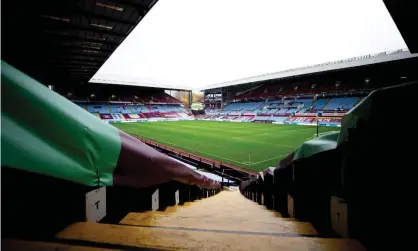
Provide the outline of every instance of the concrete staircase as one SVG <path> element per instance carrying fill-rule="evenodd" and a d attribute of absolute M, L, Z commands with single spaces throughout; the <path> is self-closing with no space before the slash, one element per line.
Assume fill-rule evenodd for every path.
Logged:
<path fill-rule="evenodd" d="M 364 250 L 360 243 L 354 240 L 334 238 L 321 238 L 318 233 L 310 223 L 300 222 L 291 218 L 284 218 L 277 212 L 268 210 L 242 196 L 239 191 L 224 191 L 210 198 L 167 208 L 165 211 L 151 211 L 140 213 L 130 213 L 117 224 L 104 224 L 88 222 L 77 222 L 64 229 L 56 235 L 56 240 L 60 242 L 86 245 L 87 247 L 104 248 L 99 250 L 147 249 L 158 250 L 334 250 Z M 77 246 L 71 246 L 72 250 L 79 250 Z"/>

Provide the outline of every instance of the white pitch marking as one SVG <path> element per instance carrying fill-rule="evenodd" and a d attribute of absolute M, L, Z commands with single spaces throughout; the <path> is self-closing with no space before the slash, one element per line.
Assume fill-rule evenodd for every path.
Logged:
<path fill-rule="evenodd" d="M 220 156 L 208 153 L 190 148 L 175 144 L 167 141 L 160 140 L 150 137 L 147 138 L 152 139 L 158 141 L 159 141 L 170 144 L 176 146 L 188 149 L 193 151 L 198 152 L 212 156 L 220 158 L 227 160 L 244 165 L 250 166 L 266 162 L 270 160 L 271 160 L 283 157 L 289 155 L 287 154 L 267 159 L 262 161 L 249 163 L 247 162 L 241 162 L 234 160 L 230 159 Z"/>
<path fill-rule="evenodd" d="M 300 131 L 300 129 L 296 129 L 298 130 L 286 130 L 274 132 L 265 133 L 267 132 L 260 134 L 247 135 L 236 137 L 231 138 L 233 139 L 238 139 L 250 137 L 262 135 L 278 134 L 285 132 L 294 131 Z"/>
<path fill-rule="evenodd" d="M 249 165 L 246 163 L 245 163 L 230 159 L 220 156 L 208 153 L 194 149 L 186 147 L 179 145 L 166 141 L 160 140 L 150 137 L 147 138 L 155 140 L 158 142 L 158 141 L 170 144 L 176 146 L 191 150 L 197 152 L 198 152 L 212 156 L 220 158 L 231 161 L 233 161 L 233 162 L 245 165 Z"/>
<path fill-rule="evenodd" d="M 245 139 L 238 139 L 236 140 L 240 140 L 252 142 L 257 142 L 270 145 L 279 146 L 290 148 L 295 149 L 293 148 L 297 148 L 294 146 L 290 146 L 281 144 L 277 144 L 268 142 L 255 140 Z"/>
<path fill-rule="evenodd" d="M 283 157 L 288 155 L 289 154 L 286 154 L 279 156 L 268 159 L 262 161 L 256 162 L 251 163 L 250 165 L 254 165 L 269 161 L 270 160 L 271 160 Z"/>

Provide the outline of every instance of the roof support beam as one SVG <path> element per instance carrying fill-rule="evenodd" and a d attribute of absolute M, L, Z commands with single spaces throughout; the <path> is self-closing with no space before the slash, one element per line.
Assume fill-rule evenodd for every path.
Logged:
<path fill-rule="evenodd" d="M 84 17 L 89 20 L 94 19 L 96 19 L 105 20 L 130 26 L 134 26 L 138 23 L 136 22 L 125 21 L 120 19 L 114 18 L 107 16 L 98 14 L 85 11 L 82 11 L 81 14 Z"/>
<path fill-rule="evenodd" d="M 66 70 L 71 73 L 80 73 L 93 74 L 97 71 L 96 70 L 92 71 L 94 70 L 84 70 L 80 69 L 80 70 L 73 69 L 69 70 L 71 69 Z"/>
<path fill-rule="evenodd" d="M 68 61 L 72 61 L 74 60 L 82 62 L 88 62 L 99 63 L 101 64 L 105 61 L 103 60 L 99 60 L 101 59 L 97 60 L 92 58 L 78 58 L 70 57 L 66 56 L 64 57 L 60 56 L 62 57 L 54 57 L 54 61 L 55 60 L 63 61 L 64 62 L 68 60 Z"/>
<path fill-rule="evenodd" d="M 56 16 L 71 17 L 69 16 L 75 17 L 80 16 L 85 18 L 89 20 L 94 19 L 103 20 L 130 26 L 134 26 L 138 23 L 136 22 L 127 21 L 112 17 L 96 13 L 82 9 L 76 8 L 71 8 L 69 9 L 64 9 L 58 12 L 56 10 L 53 14 L 49 13 L 45 13 L 45 15 L 50 16 Z M 80 15 L 73 15 L 73 13 L 77 13 Z M 141 16 L 139 12 L 138 14 Z"/>
<path fill-rule="evenodd" d="M 71 51 L 75 50 L 84 52 L 87 51 L 91 51 L 91 54 L 94 55 L 94 52 L 101 53 L 108 53 L 109 57 L 113 51 L 106 49 L 103 48 L 99 49 L 87 47 L 83 47 L 71 45 L 55 44 L 53 44 L 48 47 L 54 50 L 63 51 Z"/>
<path fill-rule="evenodd" d="M 107 55 L 91 54 L 82 53 L 69 51 L 59 51 L 60 55 L 69 57 L 70 56 L 77 56 L 90 58 L 94 58 L 106 60 L 109 56 L 110 55 Z"/>
<path fill-rule="evenodd" d="M 84 26 L 72 24 L 68 22 L 69 23 L 63 22 L 56 22 L 56 20 L 49 20 L 44 18 L 43 20 L 46 24 L 43 26 L 47 28 L 45 29 L 52 30 L 57 30 L 61 31 L 70 30 L 76 30 L 92 32 L 110 36 L 119 36 L 124 37 L 127 35 L 124 33 L 117 32 L 110 30 L 93 26 Z"/>
<path fill-rule="evenodd" d="M 94 62 L 89 62 L 77 60 L 72 59 L 74 60 L 66 61 L 62 61 L 52 60 L 51 62 L 54 64 L 72 65 L 87 66 L 96 66 L 101 67 L 102 63 Z"/>
<path fill-rule="evenodd" d="M 84 46 L 71 45 L 55 43 L 51 45 L 54 46 L 55 46 L 58 51 L 59 51 L 63 50 L 60 48 L 71 48 L 81 50 L 85 49 L 86 50 L 102 52 L 106 52 L 111 53 L 113 52 L 113 50 L 101 48 L 100 49 L 96 48 L 88 47 L 87 46 L 83 47 Z"/>
<path fill-rule="evenodd" d="M 78 66 L 64 65 L 56 65 L 55 68 L 66 70 L 80 69 L 81 70 L 92 70 L 96 71 L 100 69 L 100 67 L 84 66 L 80 66 L 76 67 Z"/>
<path fill-rule="evenodd" d="M 121 4 L 130 7 L 134 8 L 138 13 L 141 16 L 140 20 L 146 12 L 149 8 L 149 7 L 144 5 L 138 4 L 136 4 L 130 1 L 126 0 L 109 0 L 112 2 L 116 4 Z M 155 4 L 156 0 L 154 0 L 151 6 Z"/>
<path fill-rule="evenodd" d="M 56 40 L 73 41 L 82 41 L 94 43 L 108 44 L 113 45 L 119 45 L 119 42 L 107 40 L 96 39 L 88 38 L 81 36 L 77 36 L 71 35 L 61 34 L 57 32 L 49 32 L 45 31 L 45 33 L 47 33 L 49 37 L 51 37 Z"/>

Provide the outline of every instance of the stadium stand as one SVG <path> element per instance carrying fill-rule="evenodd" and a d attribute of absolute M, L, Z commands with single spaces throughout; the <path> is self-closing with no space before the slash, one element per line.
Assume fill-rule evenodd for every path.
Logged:
<path fill-rule="evenodd" d="M 377 250 L 384 249 L 386 242 L 382 242 L 378 235 L 383 234 L 386 230 L 381 228 L 380 220 L 371 220 L 370 216 L 382 218 L 389 212 L 396 214 L 405 210 L 395 202 L 385 206 L 390 208 L 382 211 L 381 200 L 387 198 L 388 193 L 404 193 L 405 199 L 411 194 L 406 192 L 408 185 L 398 183 L 394 186 L 386 186 L 387 182 L 399 179 L 404 183 L 405 174 L 392 171 L 394 166 L 408 166 L 409 161 L 414 160 L 413 149 L 402 147 L 400 142 L 405 142 L 404 138 L 398 134 L 391 135 L 390 138 L 380 136 L 387 130 L 386 120 L 388 111 L 394 112 L 398 109 L 385 99 L 390 97 L 392 101 L 414 103 L 406 97 L 411 97 L 418 91 L 418 81 L 389 88 L 380 89 L 373 92 L 361 103 L 344 116 L 345 119 L 324 117 L 291 117 L 286 121 L 297 121 L 317 120 L 323 123 L 342 123 L 341 130 L 325 133 L 305 142 L 285 158 L 274 168 L 268 168 L 261 172 L 259 176 L 241 183 L 240 188 L 242 194 L 251 200 L 275 209 L 284 214 L 311 222 L 319 229 L 331 228 L 342 237 L 353 237 L 359 240 L 370 250 Z M 332 102 L 337 106 L 343 104 L 349 107 L 358 102 L 358 98 L 352 99 L 341 98 Z M 398 221 L 387 223 L 397 229 L 403 224 Z M 405 125 L 400 123 L 395 127 L 401 130 Z M 409 112 L 403 111 L 404 117 Z M 398 156 L 408 156 L 403 159 Z M 409 135 L 409 131 L 403 134 Z M 405 155 L 405 151 L 411 152 Z"/>
<path fill-rule="evenodd" d="M 360 240 L 373 250 L 382 250 L 391 244 L 402 250 L 401 244 L 409 238 L 394 242 L 396 232 L 407 228 L 388 224 L 406 222 L 395 217 L 405 214 L 412 196 L 405 196 L 410 187 L 395 186 L 393 181 L 398 180 L 410 186 L 410 163 L 414 163 L 414 148 L 403 149 L 404 139 L 411 140 L 415 131 L 398 122 L 391 129 L 397 133 L 387 133 L 385 123 L 388 114 L 406 118 L 410 116 L 410 109 L 400 109 L 387 101 L 412 107 L 414 98 L 404 96 L 418 91 L 410 88 L 397 97 L 382 95 L 373 102 L 362 103 L 363 108 L 348 112 L 343 122 L 343 129 L 336 140 L 336 132 L 306 142 L 277 166 L 258 173 L 240 172 L 221 163 L 141 139 L 145 143 L 163 152 L 191 159 L 201 164 L 206 162 L 209 170 L 222 172 L 222 179 L 162 156 L 154 150 L 151 164 L 137 149 L 150 149 L 136 139 L 105 124 L 95 117 L 105 117 L 113 120 L 146 119 L 143 112 L 164 117 L 190 117 L 182 107 L 165 107 L 180 102 L 159 90 L 131 90 L 128 95 L 103 92 L 79 94 L 76 89 L 69 95 L 62 95 L 78 104 L 74 105 L 38 84 L 2 62 L 2 88 L 6 94 L 2 98 L 2 189 L 9 192 L 2 193 L 2 249 L 18 250 L 218 250 L 365 250 L 355 239 Z M 5 23 L 25 25 L 7 25 L 4 60 L 49 85 L 76 86 L 86 84 L 156 1 L 111 1 L 80 1 L 76 2 L 30 1 L 23 6 L 20 1 L 6 1 Z M 293 80 L 288 83 L 267 84 L 256 78 L 255 85 L 240 91 L 246 102 L 259 104 L 246 104 L 233 115 L 221 110 L 205 118 L 223 118 L 252 121 L 259 116 L 269 119 L 300 118 L 338 124 L 339 117 L 358 102 L 332 100 L 338 96 L 321 94 L 347 93 L 353 90 L 374 90 L 378 81 L 365 84 L 357 82 L 353 85 L 346 82 Z M 327 116 L 316 118 L 309 107 L 315 103 L 307 102 L 299 105 L 287 96 L 311 95 L 313 100 L 326 98 L 330 100 L 316 109 L 326 109 Z M 224 183 L 224 170 L 228 178 L 241 183 L 240 192 L 248 198 L 280 213 L 268 211 L 230 189 L 220 192 L 219 184 Z M 205 104 L 213 109 L 221 109 L 233 97 L 227 87 Z M 372 122 L 361 112 L 366 110 L 373 114 Z M 297 75 L 313 75 L 303 67 Z M 266 108 L 271 100 L 279 100 L 275 107 Z M 377 57 L 368 55 L 368 61 L 376 61 Z M 404 29 L 393 16 L 402 34 Z M 335 63 L 329 62 L 318 66 L 327 67 Z M 361 78 L 370 76 L 368 66 L 366 72 Z M 404 75 L 407 67 L 398 67 Z M 37 37 L 28 44 L 27 37 Z M 335 109 L 343 111 L 332 117 Z M 400 4 L 389 4 L 398 10 Z M 87 44 L 98 46 L 86 49 Z M 262 109 L 268 116 L 259 115 Z M 164 163 L 155 162 L 162 157 Z M 350 67 L 358 69 L 358 63 Z M 331 226 L 335 232 L 327 232 Z"/>
<path fill-rule="evenodd" d="M 271 120 L 274 122 L 279 122 L 279 123 L 283 122 L 288 118 L 284 116 L 272 116 L 274 117 L 270 117 L 270 121 Z"/>
<path fill-rule="evenodd" d="M 342 97 L 318 98 L 310 97 L 300 97 L 300 93 L 295 97 L 290 97 L 279 100 L 253 101 L 229 103 L 224 109 L 217 110 L 211 109 L 206 110 L 206 114 L 211 116 L 198 116 L 197 119 L 212 120 L 251 122 L 280 123 L 288 123 L 306 125 L 313 125 L 317 123 L 315 117 L 320 110 L 332 119 L 318 119 L 322 125 L 335 126 L 339 126 L 343 115 L 351 109 L 363 98 L 363 96 L 347 97 L 345 93 L 338 94 Z"/>
<path fill-rule="evenodd" d="M 90 101 L 72 100 L 72 95 L 68 98 L 80 107 L 88 111 L 98 117 L 107 122 L 128 122 L 145 121 L 152 118 L 152 121 L 165 120 L 187 120 L 194 119 L 193 115 L 186 110 L 177 99 L 174 98 L 164 92 L 150 93 L 155 96 L 146 97 L 144 92 L 141 97 L 135 96 L 136 98 L 129 99 L 126 95 L 119 98 L 109 98 L 118 101 L 99 101 L 101 94 L 100 96 L 94 95 L 94 101 Z M 107 99 L 104 95 L 101 99 Z M 141 101 L 140 105 L 137 101 Z"/>
<path fill-rule="evenodd" d="M 323 110 L 327 111 L 328 110 L 350 110 L 358 100 L 358 98 L 356 97 L 347 97 L 343 98 L 332 98 L 323 109 Z"/>
<path fill-rule="evenodd" d="M 321 98 L 321 99 L 316 100 L 313 105 L 312 111 L 316 111 L 321 110 L 323 109 L 325 105 L 327 105 L 330 100 L 330 99 L 325 98 Z"/>
<path fill-rule="evenodd" d="M 132 111 L 129 106 L 121 105 L 123 106 L 117 105 L 109 105 L 109 108 L 112 113 L 125 113 L 123 114 L 131 113 Z"/>
<path fill-rule="evenodd" d="M 347 137 L 347 128 L 339 132 L 330 132 L 306 142 L 278 164 L 278 168 L 268 169 L 240 184 L 240 192 L 246 197 L 268 208 L 274 208 L 281 214 L 275 218 L 267 211 L 255 204 L 240 197 L 238 192 L 228 191 L 219 192 L 220 178 L 212 175 L 205 176 L 204 172 L 198 172 L 192 167 L 178 163 L 183 168 L 177 172 L 170 171 L 171 175 L 163 179 L 175 179 L 177 183 L 164 186 L 141 165 L 136 171 L 129 171 L 130 161 L 122 162 L 118 168 L 100 166 L 97 178 L 89 167 L 89 162 L 84 163 L 81 158 L 67 158 L 60 163 L 59 174 L 54 173 L 54 160 L 47 160 L 37 153 L 51 144 L 57 145 L 56 151 L 60 151 L 60 156 L 68 154 L 85 154 L 81 149 L 85 147 L 94 147 L 89 151 L 94 152 L 97 160 L 114 165 L 127 156 L 124 151 L 132 154 L 142 147 L 135 138 L 120 132 L 113 127 L 104 124 L 90 116 L 86 116 L 87 112 L 78 105 L 73 104 L 43 86 L 45 92 L 35 91 L 36 83 L 31 83 L 24 86 L 29 89 L 22 92 L 11 84 L 15 81 L 32 81 L 21 77 L 14 79 L 13 75 L 8 74 L 8 65 L 3 65 L 2 79 L 5 84 L 4 88 L 16 94 L 13 98 L 6 99 L 6 110 L 1 114 L 9 135 L 2 134 L 2 141 L 7 147 L 6 163 L 18 170 L 28 170 L 28 162 L 15 162 L 20 155 L 29 156 L 36 162 L 42 161 L 49 168 L 37 170 L 43 175 L 62 178 L 77 183 L 88 191 L 93 191 L 103 181 L 111 192 L 108 198 L 110 207 L 108 213 L 112 215 L 123 207 L 126 213 L 121 217 L 117 216 L 117 220 L 107 219 L 106 224 L 93 222 L 83 222 L 82 214 L 58 224 L 59 229 L 53 228 L 58 238 L 70 241 L 119 244 L 120 239 L 125 244 L 117 247 L 155 247 L 149 236 L 151 230 L 158 235 L 159 246 L 196 247 L 194 243 L 173 241 L 173 234 L 187 234 L 189 242 L 201 238 L 196 232 L 202 229 L 213 231 L 219 234 L 215 239 L 224 237 L 226 242 L 230 244 L 231 239 L 250 245 L 248 238 L 260 239 L 260 233 L 270 235 L 267 241 L 257 244 L 257 248 L 273 249 L 285 246 L 284 234 L 297 238 L 292 240 L 289 248 L 319 245 L 318 251 L 324 248 L 334 250 L 365 250 L 358 241 L 347 239 L 319 238 L 324 235 L 328 237 L 330 229 L 334 227 L 332 220 L 339 212 L 339 208 L 329 203 L 348 203 L 358 210 L 362 207 L 361 203 L 343 198 L 336 199 L 333 193 L 340 174 L 331 168 L 337 168 L 340 152 L 335 150 L 344 140 L 339 137 Z M 26 123 L 34 123 L 13 106 L 15 99 L 24 101 L 27 106 L 46 107 L 36 114 L 47 119 L 48 125 L 71 127 L 71 136 L 61 148 L 63 134 L 61 131 L 54 132 Z M 145 184 L 151 187 L 157 186 L 161 193 L 159 201 L 166 209 L 162 212 L 138 212 L 154 209 L 153 205 L 145 206 L 139 209 L 129 203 L 138 200 L 138 194 L 129 193 L 124 186 L 138 189 Z M 317 120 L 323 123 L 341 123 L 340 118 L 292 115 L 288 118 L 271 114 L 270 116 L 224 115 L 222 119 L 237 120 L 245 117 L 249 120 L 257 120 L 257 116 L 266 121 L 278 120 L 309 123 Z M 101 118 L 125 119 L 147 114 L 157 116 L 180 115 L 174 111 L 179 107 L 146 105 L 149 112 L 130 115 L 119 113 L 100 113 Z M 303 105 L 286 98 L 282 101 L 269 102 L 242 103 L 236 104 L 234 109 L 241 107 L 245 110 L 263 106 L 275 109 L 291 110 Z M 37 147 L 21 147 L 15 151 L 14 143 L 23 132 L 32 135 L 48 135 L 49 142 L 39 141 Z M 13 217 L 13 221 L 6 221 L 6 229 L 10 230 L 12 225 L 16 222 L 26 221 L 25 231 L 34 231 L 41 222 L 27 217 Z M 168 199 L 167 190 L 171 193 L 179 191 L 179 196 L 192 196 L 182 202 L 202 199 L 186 207 L 176 206 L 175 200 Z M 150 145 L 193 159 L 198 157 L 149 141 L 143 141 Z M 346 119 L 362 117 L 364 110 L 372 103 L 369 96 L 361 109 L 354 109 Z M 43 217 L 50 212 L 41 206 L 52 206 L 46 203 L 33 203 L 32 210 Z M 18 200 L 9 200 L 10 204 L 4 208 L 9 215 L 13 215 L 13 208 L 24 208 Z M 187 180 L 194 179 L 202 188 L 194 187 L 180 182 L 185 172 L 191 175 Z M 76 135 L 83 137 L 87 126 L 93 129 L 88 137 L 95 141 L 69 140 Z M 349 232 L 367 243 L 368 237 L 358 228 L 352 227 Z M 36 178 L 27 180 L 25 184 L 35 190 L 38 196 L 46 193 L 37 191 L 41 186 L 29 180 L 40 180 Z M 170 231 L 169 237 L 159 232 L 158 227 L 182 228 L 181 232 L 170 229 L 163 231 Z M 225 236 L 220 231 L 238 231 L 245 232 L 245 239 L 241 233 L 236 236 Z M 336 99 L 334 103 L 353 105 L 358 99 L 342 100 Z M 66 198 L 68 202 L 53 200 L 61 207 L 77 201 Z M 10 242 L 7 238 L 6 245 L 33 245 L 25 242 Z M 212 211 L 211 218 L 212 224 L 200 219 Z M 214 209 L 221 203 L 231 209 L 226 211 Z M 2 170 L 10 177 L 15 170 L 8 167 Z M 79 164 L 79 169 L 68 169 L 73 160 Z M 282 215 L 295 217 L 292 221 L 280 219 Z M 321 102 L 322 107 L 331 102 L 332 98 Z M 153 196 L 146 190 L 140 190 L 142 195 Z M 110 105 L 101 104 L 101 108 L 106 108 L 110 111 Z M 23 99 L 29 93 L 33 93 L 34 97 Z M 350 221 L 360 220 L 351 214 Z M 86 198 L 85 194 L 72 192 L 71 194 L 85 195 L 78 198 Z M 17 188 L 11 183 L 7 183 L 8 188 Z M 186 228 L 190 225 L 194 226 L 193 232 Z M 218 192 L 216 197 L 203 199 Z M 307 238 L 299 236 L 309 236 L 312 240 L 306 243 Z M 217 165 L 206 158 L 210 166 Z M 275 190 L 271 190 L 273 180 L 276 185 Z M 69 119 L 60 120 L 64 113 Z M 109 162 L 107 158 L 113 158 L 118 161 Z M 41 93 L 46 96 L 40 98 L 35 96 Z M 187 190 L 180 190 L 183 185 L 187 185 Z M 135 162 L 142 157 L 134 155 Z M 342 231 L 341 236 L 350 237 L 346 233 Z M 97 139 L 107 146 L 97 144 Z M 237 213 L 238 208 L 247 208 Z M 78 212 L 78 208 L 69 212 Z M 229 219 L 229 223 L 224 223 L 225 219 Z M 136 238 L 124 238 L 128 235 Z M 13 236 L 9 231 L 7 237 Z M 28 187 L 22 187 L 27 192 Z M 215 248 L 218 244 L 209 247 Z"/>
<path fill-rule="evenodd" d="M 111 111 L 107 105 L 97 104 L 93 104 L 95 105 L 86 105 L 87 107 L 87 111 L 92 112 L 90 113 L 95 113 L 106 114 L 111 112 Z"/>

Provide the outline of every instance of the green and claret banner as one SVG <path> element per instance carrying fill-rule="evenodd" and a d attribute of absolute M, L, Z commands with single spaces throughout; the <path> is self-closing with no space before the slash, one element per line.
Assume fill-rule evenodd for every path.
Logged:
<path fill-rule="evenodd" d="M 194 171 L 183 164 L 174 160 L 150 147 L 133 137 L 106 123 L 8 64 L 2 61 L 1 66 L 2 96 L 2 128 L 1 133 L 2 167 L 14 168 L 67 180 L 89 186 L 127 186 L 140 188 L 163 183 L 173 179 L 184 183 L 197 185 L 203 188 L 217 188 L 220 184 Z"/>

